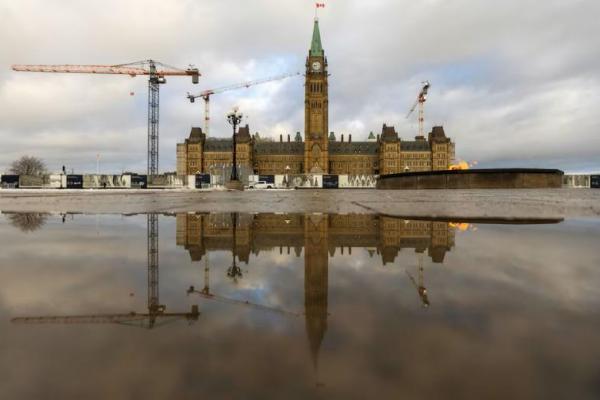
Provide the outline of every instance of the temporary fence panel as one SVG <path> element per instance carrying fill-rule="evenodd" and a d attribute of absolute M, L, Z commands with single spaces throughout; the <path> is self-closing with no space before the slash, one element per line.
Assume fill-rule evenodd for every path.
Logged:
<path fill-rule="evenodd" d="M 146 189 L 147 187 L 147 175 L 131 175 L 131 188 L 140 189 Z"/>
<path fill-rule="evenodd" d="M 18 188 L 19 186 L 19 175 L 1 175 L 0 178 L 0 186 L 3 188 Z"/>
<path fill-rule="evenodd" d="M 323 185 L 322 187 L 326 189 L 337 189 L 338 187 L 339 180 L 338 175 L 323 175 Z"/>
<path fill-rule="evenodd" d="M 83 175 L 67 175 L 66 178 L 66 187 L 69 189 L 82 189 L 83 187 Z"/>
<path fill-rule="evenodd" d="M 211 175 L 209 174 L 196 174 L 195 177 L 195 187 L 198 188 L 209 188 L 211 183 Z"/>

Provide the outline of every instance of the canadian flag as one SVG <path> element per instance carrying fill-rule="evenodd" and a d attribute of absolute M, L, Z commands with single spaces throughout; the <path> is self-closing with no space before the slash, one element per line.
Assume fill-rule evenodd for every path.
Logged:
<path fill-rule="evenodd" d="M 318 8 L 324 8 L 325 6 L 325 4 L 323 3 L 315 3 L 317 9 Z"/>

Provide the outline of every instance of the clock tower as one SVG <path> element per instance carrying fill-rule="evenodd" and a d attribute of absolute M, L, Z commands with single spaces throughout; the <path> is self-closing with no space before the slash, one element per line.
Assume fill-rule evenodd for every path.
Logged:
<path fill-rule="evenodd" d="M 306 62 L 305 87 L 305 134 L 304 173 L 328 173 L 328 83 L 327 62 L 321 42 L 318 20 L 315 18 L 310 50 Z"/>

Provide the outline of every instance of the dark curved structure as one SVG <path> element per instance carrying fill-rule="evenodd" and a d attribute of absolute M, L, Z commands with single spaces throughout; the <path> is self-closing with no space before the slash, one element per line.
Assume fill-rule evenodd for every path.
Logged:
<path fill-rule="evenodd" d="M 427 171 L 400 173 L 380 176 L 377 182 L 377 189 L 509 189 L 532 188 L 562 188 L 563 171 L 556 169 L 503 168 L 499 169 L 440 170 L 436 171 Z"/>

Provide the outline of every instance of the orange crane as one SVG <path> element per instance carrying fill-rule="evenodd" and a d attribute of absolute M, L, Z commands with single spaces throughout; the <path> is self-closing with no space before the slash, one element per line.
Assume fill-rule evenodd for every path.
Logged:
<path fill-rule="evenodd" d="M 227 91 L 250 87 L 256 85 L 265 83 L 284 79 L 289 77 L 301 75 L 298 71 L 297 73 L 292 73 L 251 81 L 225 86 L 218 88 L 205 90 L 195 95 L 188 93 L 187 96 L 191 103 L 194 103 L 196 98 L 203 98 L 205 106 L 204 111 L 204 132 L 208 138 L 209 133 L 210 117 L 209 107 L 210 101 L 210 97 L 214 94 L 222 93 Z"/>
<path fill-rule="evenodd" d="M 406 116 L 407 119 L 412 113 L 418 105 L 419 107 L 418 117 L 419 127 L 419 136 L 424 136 L 424 105 L 426 101 L 428 92 L 430 85 L 429 81 L 422 81 L 423 86 L 417 97 L 416 101 L 411 108 Z"/>
<path fill-rule="evenodd" d="M 132 77 L 139 75 L 148 75 L 148 148 L 147 171 L 148 176 L 158 174 L 159 166 L 159 85 L 166 83 L 166 76 L 191 76 L 194 84 L 198 83 L 200 74 L 197 68 L 190 67 L 184 70 L 177 68 L 152 60 L 146 60 L 132 63 L 115 65 L 12 65 L 13 71 L 28 72 L 66 73 L 101 74 L 115 74 L 128 75 Z"/>

